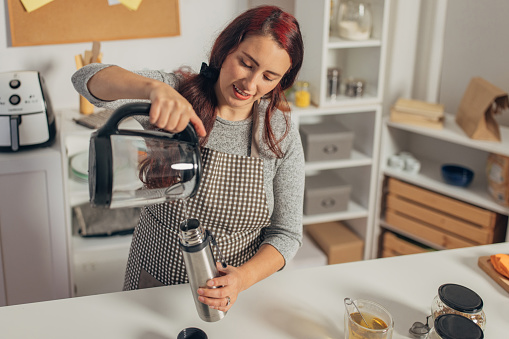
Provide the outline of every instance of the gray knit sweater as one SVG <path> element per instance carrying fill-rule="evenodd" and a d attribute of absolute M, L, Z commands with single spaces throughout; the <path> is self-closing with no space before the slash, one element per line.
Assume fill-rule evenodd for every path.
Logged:
<path fill-rule="evenodd" d="M 266 145 L 261 145 L 260 156 L 264 161 L 264 185 L 271 218 L 271 226 L 267 227 L 264 242 L 274 246 L 283 256 L 286 262 L 294 256 L 302 243 L 302 211 L 305 174 L 304 169 L 304 158 L 301 141 L 297 127 L 292 123 L 290 131 L 281 144 L 281 148 L 284 154 L 283 158 L 277 159 Z M 217 151 L 244 156 L 250 156 L 252 117 L 242 121 L 230 121 L 217 117 L 206 146 Z M 120 100 L 108 102 L 97 99 L 88 91 L 87 84 L 90 78 L 101 69 L 111 66 L 106 64 L 90 64 L 77 71 L 72 77 L 72 82 L 76 90 L 95 106 L 114 109 L 133 100 Z M 179 85 L 179 79 L 174 74 L 157 71 L 136 71 L 135 73 L 164 82 L 177 89 Z M 285 121 L 282 113 L 278 110 L 270 122 L 277 138 L 285 132 Z M 264 122 L 264 115 L 267 103 L 262 100 L 258 108 L 261 127 Z"/>

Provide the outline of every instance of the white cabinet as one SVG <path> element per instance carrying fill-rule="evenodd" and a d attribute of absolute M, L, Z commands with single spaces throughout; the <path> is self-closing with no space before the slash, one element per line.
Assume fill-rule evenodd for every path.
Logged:
<path fill-rule="evenodd" d="M 318 123 L 332 119 L 338 121 L 349 130 L 354 132 L 353 148 L 350 158 L 334 161 L 306 162 L 306 175 L 318 174 L 323 171 L 334 171 L 351 186 L 350 200 L 345 211 L 333 213 L 310 215 L 304 215 L 303 225 L 333 221 L 342 221 L 352 228 L 365 242 L 364 258 L 371 258 L 372 226 L 374 221 L 376 182 L 378 167 L 378 141 L 380 137 L 381 109 L 380 105 L 364 105 L 352 107 L 337 107 L 298 109 L 294 109 L 293 113 L 297 115 L 300 125 L 314 123 Z"/>
<path fill-rule="evenodd" d="M 77 110 L 65 110 L 60 115 L 60 129 L 63 176 L 64 180 L 65 196 L 66 221 L 69 234 L 68 240 L 71 275 L 72 296 L 79 296 L 104 293 L 121 291 L 123 286 L 125 269 L 132 236 L 128 235 L 122 235 L 107 237 L 85 238 L 76 233 L 73 217 L 73 207 L 89 202 L 89 192 L 87 183 L 73 178 L 69 162 L 72 157 L 83 152 L 88 152 L 90 138 L 92 130 L 76 124 L 72 119 L 82 117 Z"/>
<path fill-rule="evenodd" d="M 378 179 L 380 187 L 378 191 L 383 192 L 382 183 L 385 176 L 393 177 L 418 186 L 503 215 L 509 215 L 509 207 L 502 206 L 495 202 L 487 190 L 486 163 L 489 152 L 509 156 L 509 128 L 501 126 L 502 142 L 489 142 L 470 139 L 456 123 L 454 115 L 447 113 L 443 130 L 438 130 L 387 121 L 383 124 L 380 175 Z M 447 163 L 455 163 L 470 167 L 474 172 L 474 179 L 469 187 L 465 188 L 449 185 L 444 182 L 441 176 L 441 165 Z M 421 163 L 421 170 L 417 175 L 391 169 L 387 164 L 389 157 L 402 151 L 411 152 Z M 384 221 L 380 216 L 382 212 L 381 208 L 377 213 L 378 218 L 374 236 L 377 238 L 383 228 L 398 232 Z M 412 239 L 437 249 L 441 248 L 424 240 L 413 237 Z M 506 233 L 506 241 L 509 241 L 509 234 Z M 380 196 L 377 206 L 382 204 Z M 404 234 L 410 238 L 412 235 Z"/>
<path fill-rule="evenodd" d="M 65 298 L 70 296 L 68 253 L 67 248 L 67 232 L 65 217 L 61 165 L 61 156 L 57 139 L 55 146 L 14 153 L 0 153 L 0 306 L 19 304 Z"/>
<path fill-rule="evenodd" d="M 309 82 L 312 102 L 316 105 L 308 108 L 294 108 L 293 111 L 300 125 L 318 123 L 332 119 L 338 121 L 354 133 L 354 142 L 351 158 L 336 161 L 306 162 L 306 176 L 330 170 L 334 171 L 352 186 L 350 200 L 346 211 L 334 213 L 304 216 L 304 225 L 332 221 L 342 221 L 355 231 L 365 242 L 364 259 L 370 259 L 376 254 L 372 253 L 376 203 L 376 195 L 378 172 L 379 145 L 381 126 L 383 89 L 388 25 L 391 0 L 376 0 L 370 1 L 373 18 L 373 31 L 370 39 L 361 41 L 344 40 L 329 33 L 329 20 L 331 13 L 331 0 L 315 1 L 295 0 L 295 15 L 300 24 L 305 46 L 304 62 L 299 78 Z M 327 74 L 330 67 L 340 68 L 341 72 L 342 88 L 340 96 L 333 100 L 327 97 Z M 349 97 L 344 95 L 344 82 L 348 77 L 359 78 L 365 80 L 365 91 L 361 97 Z"/>
<path fill-rule="evenodd" d="M 388 19 L 390 8 L 390 0 L 369 0 L 373 19 L 373 27 L 370 39 L 357 41 L 343 39 L 329 33 L 329 20 L 331 13 L 331 0 L 314 1 L 304 0 L 295 0 L 295 15 L 300 24 L 305 46 L 305 54 L 303 66 L 299 77 L 309 82 L 312 101 L 320 107 L 329 106 L 346 106 L 364 104 L 379 104 L 383 96 L 383 91 L 387 43 Z M 349 77 L 365 79 L 365 94 L 361 97 L 348 97 L 343 94 L 338 98 L 331 100 L 327 98 L 327 72 L 329 67 L 339 68 L 341 72 L 341 78 L 344 82 Z"/>

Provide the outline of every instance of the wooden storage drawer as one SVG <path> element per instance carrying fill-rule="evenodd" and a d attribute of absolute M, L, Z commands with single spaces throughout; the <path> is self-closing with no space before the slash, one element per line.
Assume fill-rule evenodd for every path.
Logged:
<path fill-rule="evenodd" d="M 411 254 L 424 253 L 430 251 L 431 249 L 425 247 L 417 244 L 413 242 L 388 231 L 385 231 L 382 237 L 383 241 L 383 248 L 382 252 L 384 257 L 386 253 L 388 257 L 389 256 L 406 255 Z"/>
<path fill-rule="evenodd" d="M 457 200 L 392 178 L 388 178 L 387 186 L 388 192 L 385 198 L 385 219 L 391 226 L 445 248 L 457 248 L 494 243 L 504 241 L 507 217 L 491 211 L 472 205 Z"/>
<path fill-rule="evenodd" d="M 387 186 L 389 192 L 395 194 L 426 206 L 469 221 L 482 227 L 494 228 L 498 224 L 500 224 L 500 219 L 504 217 L 494 212 L 463 202 L 457 200 L 401 181 L 393 178 L 388 178 L 388 182 Z"/>
<path fill-rule="evenodd" d="M 408 200 L 392 194 L 388 194 L 386 197 L 386 208 L 391 209 L 404 215 L 409 216 L 423 223 L 429 224 L 437 228 L 465 238 L 475 243 L 482 244 L 488 244 L 493 243 L 494 237 L 494 228 L 487 228 L 479 226 L 440 211 L 428 208 L 424 205 L 420 205 L 410 200 Z"/>
<path fill-rule="evenodd" d="M 393 257 L 401 255 L 395 252 L 390 249 L 383 248 L 382 251 L 380 258 L 386 258 Z"/>
<path fill-rule="evenodd" d="M 475 246 L 476 244 L 454 234 L 441 230 L 435 228 L 430 225 L 423 223 L 394 211 L 390 210 L 386 210 L 386 222 L 395 228 L 416 236 L 437 245 L 447 249 L 450 249 Z"/>

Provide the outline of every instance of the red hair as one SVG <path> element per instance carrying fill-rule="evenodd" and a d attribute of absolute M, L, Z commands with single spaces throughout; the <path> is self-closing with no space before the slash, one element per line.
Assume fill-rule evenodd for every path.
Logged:
<path fill-rule="evenodd" d="M 302 65 L 304 49 L 302 37 L 298 22 L 294 17 L 275 6 L 260 6 L 248 10 L 236 17 L 219 35 L 212 48 L 209 59 L 209 66 L 219 71 L 227 56 L 238 48 L 239 44 L 249 35 L 269 36 L 282 48 L 289 54 L 291 61 L 291 66 L 287 73 L 283 76 L 278 85 L 268 94 L 269 104 L 265 113 L 265 121 L 263 137 L 269 148 L 276 156 L 282 158 L 283 154 L 279 145 L 284 138 L 288 134 L 290 122 L 288 104 L 283 92 L 292 86 Z M 214 84 L 218 79 L 211 79 L 195 74 L 180 70 L 180 74 L 185 75 L 179 91 L 191 104 L 204 123 L 208 136 L 201 140 L 201 144 L 204 145 L 213 126 L 216 118 L 217 99 L 214 90 Z M 283 136 L 277 140 L 270 124 L 272 116 L 278 107 L 283 111 L 286 122 L 286 130 Z"/>

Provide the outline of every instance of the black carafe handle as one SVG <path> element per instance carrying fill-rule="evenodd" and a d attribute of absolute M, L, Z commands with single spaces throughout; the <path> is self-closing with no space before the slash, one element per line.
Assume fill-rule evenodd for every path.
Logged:
<path fill-rule="evenodd" d="M 97 137 L 103 137 L 118 134 L 122 134 L 118 127 L 125 118 L 138 115 L 149 116 L 151 105 L 150 103 L 138 102 L 136 103 L 130 103 L 122 106 L 115 110 L 102 127 L 97 130 Z M 173 139 L 180 141 L 185 141 L 193 143 L 198 143 L 198 138 L 196 132 L 191 124 L 188 124 L 182 132 L 176 133 L 165 132 Z"/>

